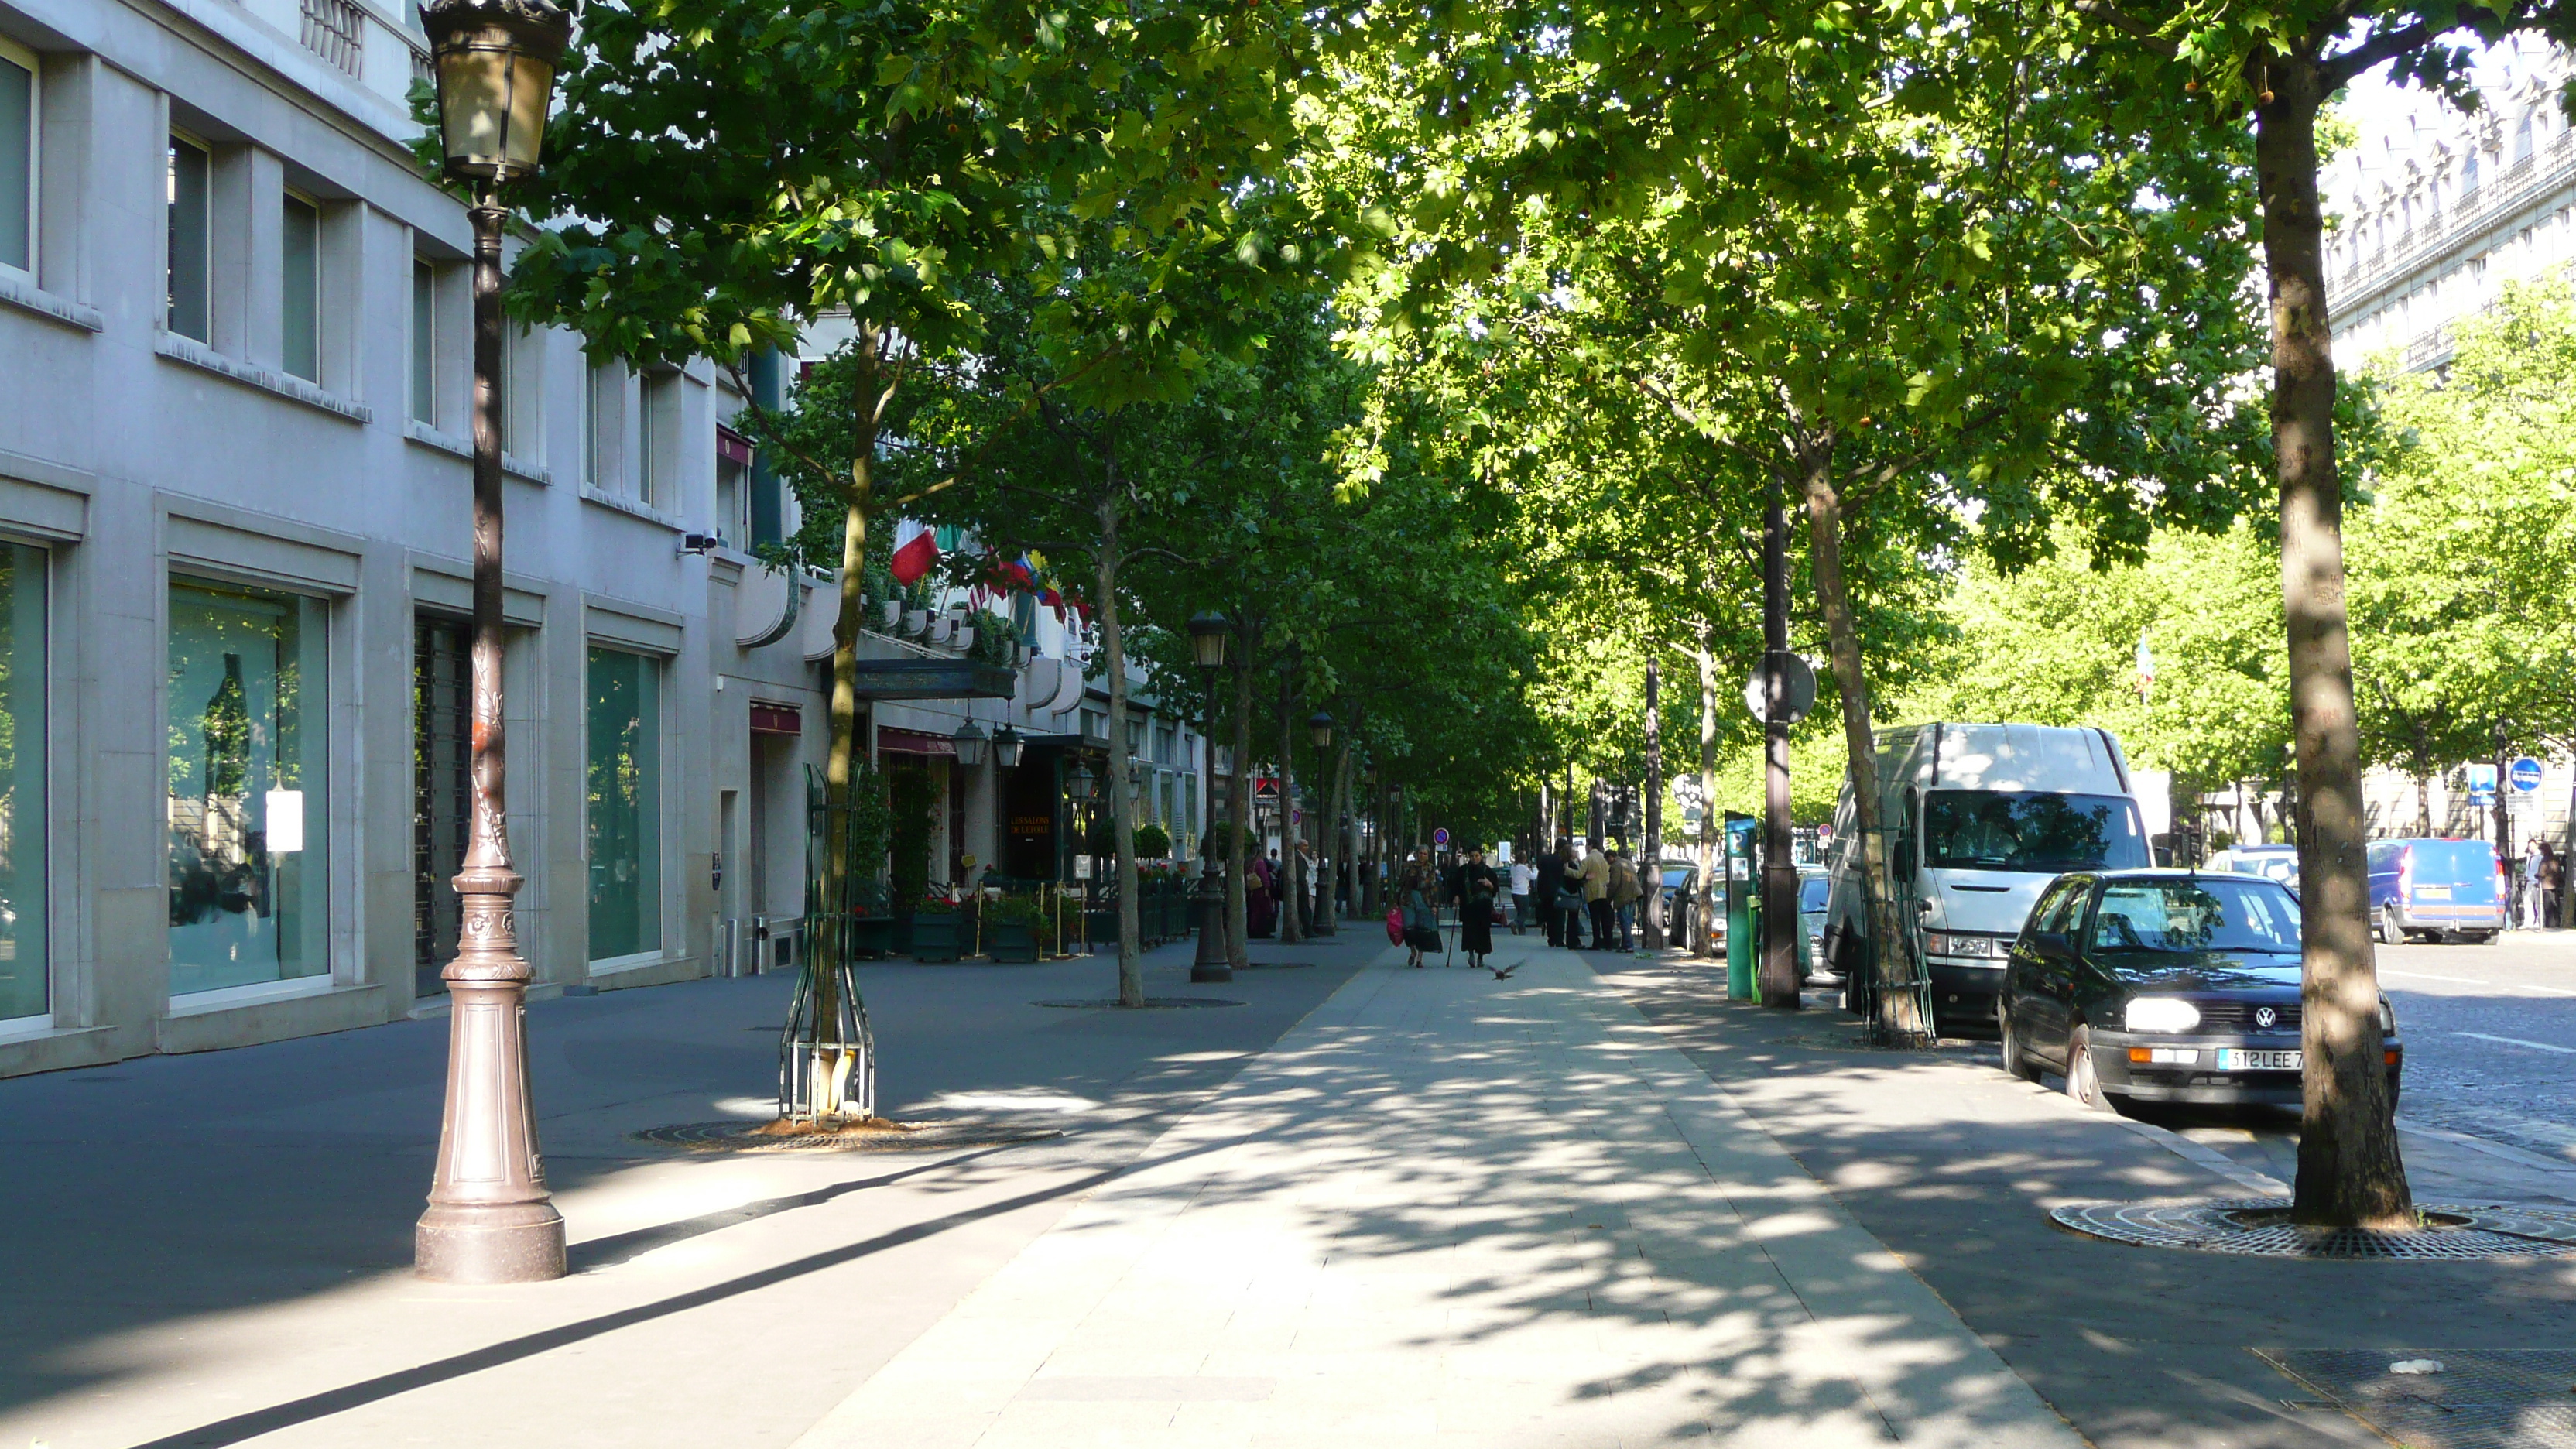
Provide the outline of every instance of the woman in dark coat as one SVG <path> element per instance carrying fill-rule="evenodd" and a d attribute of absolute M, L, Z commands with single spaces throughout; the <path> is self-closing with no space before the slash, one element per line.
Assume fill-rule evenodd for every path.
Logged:
<path fill-rule="evenodd" d="M 1467 956 L 1471 966 L 1482 967 L 1493 950 L 1491 929 L 1495 903 L 1501 887 L 1496 874 L 1486 862 L 1484 852 L 1479 848 L 1470 850 L 1467 862 L 1459 872 L 1457 893 L 1461 914 L 1460 948 Z"/>
<path fill-rule="evenodd" d="M 1266 938 L 1272 935 L 1276 925 L 1277 897 L 1275 893 L 1276 872 L 1266 857 L 1256 854 L 1247 868 L 1246 893 L 1246 926 L 1248 935 L 1255 938 Z"/>
<path fill-rule="evenodd" d="M 1564 886 L 1565 872 L 1561 841 L 1559 849 L 1542 853 L 1537 863 L 1534 899 L 1545 923 L 1548 944 L 1553 948 L 1566 945 L 1564 913 L 1559 909 L 1558 898 Z"/>

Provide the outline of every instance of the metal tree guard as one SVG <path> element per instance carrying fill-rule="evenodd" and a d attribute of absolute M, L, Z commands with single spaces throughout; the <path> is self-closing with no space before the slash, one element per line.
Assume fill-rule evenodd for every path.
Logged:
<path fill-rule="evenodd" d="M 852 848 L 856 811 L 847 805 L 831 806 L 819 773 L 807 767 L 809 807 L 807 900 L 804 927 L 805 948 L 780 1046 L 778 1104 L 781 1118 L 863 1120 L 876 1116 L 876 1064 L 871 1025 L 853 978 L 850 961 L 857 953 L 857 922 L 883 894 L 883 886 L 873 878 L 873 862 L 862 863 Z M 837 843 L 847 864 L 839 900 L 829 900 L 827 863 Z"/>

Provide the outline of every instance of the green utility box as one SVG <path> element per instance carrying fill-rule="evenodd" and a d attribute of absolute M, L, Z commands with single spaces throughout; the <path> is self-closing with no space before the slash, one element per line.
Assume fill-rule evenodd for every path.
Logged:
<path fill-rule="evenodd" d="M 1761 937 L 1753 867 L 1758 823 L 1753 817 L 1730 811 L 1725 814 L 1721 865 L 1725 873 L 1727 978 L 1729 999 L 1757 1000 L 1756 965 Z"/>

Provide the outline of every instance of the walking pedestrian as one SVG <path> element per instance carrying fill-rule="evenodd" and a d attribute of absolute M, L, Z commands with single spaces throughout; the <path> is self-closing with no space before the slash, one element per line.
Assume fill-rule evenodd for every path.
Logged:
<path fill-rule="evenodd" d="M 1610 860 L 1610 899 L 1618 926 L 1619 949 L 1624 952 L 1634 952 L 1634 928 L 1637 905 L 1641 895 L 1637 871 L 1624 848 L 1615 848 Z"/>
<path fill-rule="evenodd" d="M 1440 873 L 1428 846 L 1419 847 L 1403 871 L 1399 884 L 1403 905 L 1404 932 L 1408 955 L 1407 966 L 1416 969 L 1424 968 L 1423 945 L 1425 937 L 1437 941 L 1437 904 L 1441 890 Z"/>
<path fill-rule="evenodd" d="M 2536 846 L 2537 860 L 2533 875 L 2535 891 L 2540 900 L 2539 926 L 2545 929 L 2559 924 L 2561 895 L 2564 885 L 2564 865 L 2549 842 L 2542 840 Z"/>
<path fill-rule="evenodd" d="M 1276 924 L 1275 868 L 1269 859 L 1257 854 L 1247 868 L 1246 891 L 1246 926 L 1249 937 L 1266 938 L 1273 934 Z"/>
<path fill-rule="evenodd" d="M 1533 885 L 1536 907 L 1540 914 L 1548 945 L 1553 947 L 1565 946 L 1565 920 L 1559 901 L 1565 889 L 1565 843 L 1559 840 L 1556 847 L 1541 855 L 1533 870 Z"/>
<path fill-rule="evenodd" d="M 1608 950 L 1615 930 L 1614 912 L 1610 899 L 1611 873 L 1608 858 L 1598 844 L 1591 844 L 1580 866 L 1583 898 L 1590 916 L 1592 950 Z"/>
<path fill-rule="evenodd" d="M 1509 869 L 1509 880 L 1512 899 L 1511 931 L 1519 936 L 1530 921 L 1531 895 L 1536 882 L 1536 872 L 1527 860 L 1514 860 Z"/>
<path fill-rule="evenodd" d="M 1492 921 L 1500 885 L 1496 874 L 1487 863 L 1483 849 L 1471 847 L 1459 872 L 1457 897 L 1461 915 L 1460 949 L 1473 967 L 1483 967 L 1492 951 Z"/>

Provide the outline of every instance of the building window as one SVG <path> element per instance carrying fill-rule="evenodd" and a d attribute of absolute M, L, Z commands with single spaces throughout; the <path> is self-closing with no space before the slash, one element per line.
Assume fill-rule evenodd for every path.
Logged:
<path fill-rule="evenodd" d="M 432 995 L 446 990 L 440 971 L 458 948 L 461 901 L 451 882 L 462 866 L 470 808 L 470 633 L 466 624 L 423 616 L 416 621 L 414 693 L 414 790 L 415 995 Z"/>
<path fill-rule="evenodd" d="M 729 546 L 740 549 L 750 537 L 748 510 L 748 467 L 720 444 L 716 467 L 716 498 L 715 531 Z"/>
<path fill-rule="evenodd" d="M 174 583 L 171 587 L 167 697 L 170 990 L 174 996 L 317 976 L 326 973 L 327 805 L 327 605 L 320 600 L 269 591 Z"/>
<path fill-rule="evenodd" d="M 436 270 L 430 262 L 416 258 L 411 281 L 410 417 L 426 425 L 435 425 L 436 341 Z"/>
<path fill-rule="evenodd" d="M 48 1013 L 46 692 L 47 654 L 45 553 L 39 548 L 0 543 L 0 1021 L 42 1017 Z"/>
<path fill-rule="evenodd" d="M 610 363 L 593 363 L 587 369 L 583 402 L 584 450 L 584 482 L 605 491 L 618 455 L 616 432 L 621 416 L 619 391 L 622 381 L 621 369 Z"/>
<path fill-rule="evenodd" d="M 655 371 L 645 375 L 641 383 L 639 499 L 657 508 L 676 509 L 678 491 L 680 374 L 669 371 Z"/>
<path fill-rule="evenodd" d="M 595 644 L 588 653 L 587 766 L 587 831 L 589 898 L 589 956 L 595 963 L 658 953 L 661 944 L 659 798 L 659 660 Z"/>
<path fill-rule="evenodd" d="M 311 201 L 289 192 L 283 198 L 281 328 L 283 370 L 313 383 L 320 380 L 320 212 Z"/>
<path fill-rule="evenodd" d="M 166 330 L 202 342 L 209 341 L 210 156 L 205 148 L 174 133 L 169 142 L 167 170 L 168 236 Z"/>
<path fill-rule="evenodd" d="M 5 40 L 0 40 L 0 272 L 17 272 L 32 279 L 35 269 L 38 125 L 37 66 L 33 53 Z"/>

